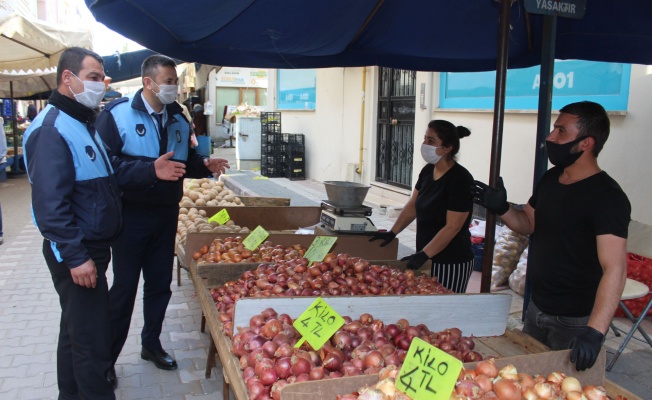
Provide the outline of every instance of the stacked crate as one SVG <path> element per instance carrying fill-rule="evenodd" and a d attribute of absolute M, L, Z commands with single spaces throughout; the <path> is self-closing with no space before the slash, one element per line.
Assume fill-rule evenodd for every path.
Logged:
<path fill-rule="evenodd" d="M 281 112 L 261 112 L 261 175 L 269 177 L 285 177 L 287 168 L 287 142 L 281 132 Z"/>
<path fill-rule="evenodd" d="M 285 177 L 292 180 L 301 180 L 305 179 L 305 138 L 303 134 L 287 134 L 281 133 L 281 112 L 263 112 L 261 115 L 261 175 L 268 177 Z"/>

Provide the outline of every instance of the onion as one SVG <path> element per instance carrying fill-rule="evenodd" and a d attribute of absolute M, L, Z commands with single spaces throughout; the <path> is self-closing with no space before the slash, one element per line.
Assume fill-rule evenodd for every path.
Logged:
<path fill-rule="evenodd" d="M 518 378 L 518 372 L 514 365 L 510 364 L 509 364 L 499 370 L 498 373 L 498 377 L 499 375 L 502 379 L 517 380 Z M 496 393 L 500 398 L 500 396 L 496 391 Z"/>
<path fill-rule="evenodd" d="M 267 369 L 262 372 L 260 376 L 260 382 L 264 385 L 271 385 L 279 379 L 278 375 L 274 368 L 270 369 Z"/>
<path fill-rule="evenodd" d="M 571 391 L 566 393 L 566 400 L 586 400 L 587 398 L 583 394 L 581 391 Z"/>
<path fill-rule="evenodd" d="M 384 362 L 386 366 L 395 365 L 393 366 L 398 366 L 401 362 L 399 359 L 398 352 L 395 352 L 385 357 Z"/>
<path fill-rule="evenodd" d="M 588 385 L 583 388 L 583 393 L 588 400 L 603 400 L 607 399 L 607 393 L 604 387 L 600 386 Z"/>
<path fill-rule="evenodd" d="M 526 400 L 539 400 L 539 397 L 533 388 L 528 388 L 522 391 L 522 397 Z"/>
<path fill-rule="evenodd" d="M 402 333 L 394 339 L 394 344 L 395 344 L 397 348 L 408 351 L 411 341 L 405 333 Z"/>
<path fill-rule="evenodd" d="M 251 328 L 258 327 L 262 327 L 265 323 L 265 318 L 261 315 L 255 315 L 251 317 L 250 322 L 250 326 Z"/>
<path fill-rule="evenodd" d="M 554 372 L 550 373 L 547 378 L 547 381 L 551 383 L 559 384 L 560 385 L 566 377 L 567 376 L 563 373 L 559 372 Z"/>
<path fill-rule="evenodd" d="M 379 368 L 384 366 L 384 360 L 383 356 L 379 351 L 375 350 L 374 350 L 370 352 L 364 357 L 364 367 L 367 368 L 377 367 Z"/>
<path fill-rule="evenodd" d="M 255 372 L 253 367 L 246 367 L 243 372 L 243 379 L 245 382 L 251 378 L 255 376 Z"/>
<path fill-rule="evenodd" d="M 410 340 L 411 340 L 415 337 L 419 336 L 420 334 L 420 333 L 419 329 L 413 326 L 408 326 L 405 331 L 405 332 Z"/>
<path fill-rule="evenodd" d="M 478 399 L 482 396 L 483 392 L 481 388 L 476 382 L 468 380 L 464 380 L 462 381 L 458 381 L 455 386 L 455 391 L 456 393 L 465 397 L 469 399 Z"/>
<path fill-rule="evenodd" d="M 392 339 L 399 335 L 401 332 L 400 328 L 398 328 L 398 326 L 394 324 L 388 324 L 390 325 L 386 325 L 385 330 L 389 335 Z"/>
<path fill-rule="evenodd" d="M 305 382 L 309 381 L 310 379 L 308 373 L 303 373 L 299 375 L 298 375 L 294 381 L 294 383 Z"/>
<path fill-rule="evenodd" d="M 498 376 L 498 368 L 494 362 L 493 358 L 489 360 L 481 361 L 475 365 L 475 370 L 476 374 L 481 375 L 485 375 L 492 379 Z"/>
<path fill-rule="evenodd" d="M 370 314 L 366 313 L 363 313 L 360 317 L 359 319 L 360 323 L 364 325 L 368 325 L 372 323 L 373 322 L 373 318 Z"/>
<path fill-rule="evenodd" d="M 522 390 L 523 391 L 528 388 L 533 388 L 535 383 L 533 378 L 530 374 L 524 373 L 519 373 L 517 374 L 518 378 L 518 382 L 520 383 Z"/>
<path fill-rule="evenodd" d="M 265 370 L 272 369 L 275 367 L 275 362 L 271 359 L 267 358 L 263 358 L 257 362 L 256 363 L 254 368 L 255 372 L 258 377 L 262 377 L 261 376 Z"/>
<path fill-rule="evenodd" d="M 479 385 L 481 389 L 485 392 L 491 391 L 493 387 L 493 383 L 491 378 L 486 375 L 480 374 L 473 379 Z"/>
<path fill-rule="evenodd" d="M 352 342 L 351 337 L 346 331 L 339 330 L 341 331 L 336 332 L 332 338 L 332 342 L 335 347 L 339 349 L 343 349 L 350 350 Z"/>
<path fill-rule="evenodd" d="M 250 381 L 248 381 L 246 385 L 248 390 L 248 392 L 250 399 L 255 399 L 260 395 L 264 393 L 265 389 L 264 385 L 260 382 Z"/>
<path fill-rule="evenodd" d="M 273 400 L 280 400 L 281 398 L 281 393 L 282 389 L 289 383 L 285 380 L 280 380 L 276 382 L 275 382 L 272 387 L 270 393 L 271 395 Z"/>
<path fill-rule="evenodd" d="M 275 353 L 279 347 L 278 344 L 272 341 L 267 341 L 269 342 L 264 343 L 262 347 L 263 351 L 267 357 L 271 358 L 274 357 Z"/>
<path fill-rule="evenodd" d="M 442 341 L 444 342 L 441 342 L 439 347 L 442 351 L 447 352 L 449 352 L 453 350 L 453 346 L 450 342 L 446 341 Z"/>
<path fill-rule="evenodd" d="M 570 376 L 565 378 L 562 382 L 561 386 L 561 390 L 566 393 L 573 391 L 582 392 L 582 387 L 580 383 L 575 377 L 570 377 Z"/>
<path fill-rule="evenodd" d="M 290 357 L 283 357 L 278 359 L 277 360 L 275 370 L 278 374 L 279 378 L 284 379 L 288 378 L 292 373 L 292 368 L 291 361 Z"/>
<path fill-rule="evenodd" d="M 470 350 L 473 350 L 475 346 L 475 344 L 472 338 L 468 337 L 460 337 L 459 342 L 460 343 L 465 345 L 469 347 Z M 456 328 L 451 328 L 454 329 L 458 329 Z"/>
<path fill-rule="evenodd" d="M 267 340 L 263 337 L 259 335 L 254 335 L 256 336 L 251 337 L 244 346 L 245 350 L 249 352 L 250 352 L 257 349 L 262 347 L 265 342 L 267 342 Z"/>
<path fill-rule="evenodd" d="M 253 351 L 247 355 L 247 364 L 252 367 L 253 367 L 257 364 L 255 363 L 263 358 L 264 358 L 264 353 L 261 347 Z"/>
<path fill-rule="evenodd" d="M 542 399 L 547 399 L 551 397 L 553 393 L 553 389 L 550 383 L 544 382 L 539 382 L 534 385 L 534 390 L 538 396 Z"/>
<path fill-rule="evenodd" d="M 342 329 L 348 332 L 355 333 L 362 327 L 362 324 L 361 323 L 357 321 L 354 321 L 350 323 L 343 326 Z"/>
<path fill-rule="evenodd" d="M 474 351 L 470 350 L 469 351 L 463 352 L 463 361 L 466 362 L 473 362 L 480 361 L 482 360 L 482 356 L 478 353 Z"/>
<path fill-rule="evenodd" d="M 302 374 L 306 374 L 310 371 L 311 367 L 311 363 L 307 359 L 296 356 L 292 356 L 291 361 L 292 366 L 291 369 L 292 373 L 297 377 Z"/>
<path fill-rule="evenodd" d="M 516 381 L 508 379 L 501 379 L 494 383 L 493 390 L 497 396 L 501 400 L 521 400 L 521 390 L 520 386 Z"/>
<path fill-rule="evenodd" d="M 311 369 L 309 373 L 310 380 L 320 380 L 324 378 L 325 374 L 324 367 L 318 367 Z"/>
<path fill-rule="evenodd" d="M 325 359 L 324 358 L 323 365 L 327 370 L 332 371 L 338 371 L 341 369 L 343 362 L 343 358 L 338 355 L 334 353 L 330 353 Z"/>

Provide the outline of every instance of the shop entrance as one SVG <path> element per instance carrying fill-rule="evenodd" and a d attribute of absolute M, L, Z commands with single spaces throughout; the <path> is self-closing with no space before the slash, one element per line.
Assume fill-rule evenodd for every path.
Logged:
<path fill-rule="evenodd" d="M 380 67 L 379 72 L 378 114 L 377 127 L 375 180 L 390 185 L 407 189 L 411 188 L 412 166 L 414 143 L 415 110 L 416 98 L 416 71 Z"/>

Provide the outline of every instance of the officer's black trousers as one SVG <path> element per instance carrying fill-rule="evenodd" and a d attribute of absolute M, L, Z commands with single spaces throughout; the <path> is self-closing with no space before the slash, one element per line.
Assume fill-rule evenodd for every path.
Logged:
<path fill-rule="evenodd" d="M 49 240 L 44 240 L 43 253 L 52 277 L 55 288 L 59 296 L 62 309 L 57 354 L 57 376 L 60 400 L 78 399 L 115 399 L 113 388 L 106 378 L 112 363 L 110 350 L 111 338 L 106 270 L 110 259 L 110 248 L 87 248 L 90 256 L 96 265 L 98 277 L 95 288 L 88 288 L 78 285 L 73 282 L 70 270 L 66 265 L 57 261 Z"/>

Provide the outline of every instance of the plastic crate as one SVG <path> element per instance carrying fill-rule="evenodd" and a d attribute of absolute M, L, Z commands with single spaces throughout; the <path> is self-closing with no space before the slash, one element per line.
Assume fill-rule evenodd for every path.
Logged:
<path fill-rule="evenodd" d="M 261 112 L 261 124 L 273 124 L 280 125 L 281 123 L 281 112 Z"/>
<path fill-rule="evenodd" d="M 305 144 L 305 138 L 304 134 L 288 134 L 288 143 L 291 145 L 297 145 L 304 146 Z"/>
<path fill-rule="evenodd" d="M 290 158 L 304 158 L 305 156 L 305 146 L 301 145 L 289 145 L 289 150 L 288 154 Z"/>
<path fill-rule="evenodd" d="M 262 133 L 261 136 L 261 143 L 271 144 L 275 145 L 280 144 L 287 144 L 287 140 L 285 136 L 283 134 L 279 133 Z"/>
<path fill-rule="evenodd" d="M 281 134 L 281 125 L 277 124 L 261 124 L 261 133 L 265 134 L 266 133 L 272 133 Z"/>
<path fill-rule="evenodd" d="M 264 155 L 269 155 L 282 154 L 286 155 L 290 153 L 288 153 L 289 146 L 285 144 L 276 144 L 262 143 L 261 146 L 261 156 Z"/>
<path fill-rule="evenodd" d="M 269 178 L 280 177 L 285 177 L 286 175 L 286 168 L 278 167 L 262 167 L 261 165 L 261 175 Z"/>
<path fill-rule="evenodd" d="M 288 156 L 285 154 L 266 154 L 261 156 L 261 166 L 274 167 L 286 167 L 289 165 L 288 160 Z"/>
<path fill-rule="evenodd" d="M 286 178 L 290 179 L 291 180 L 305 180 L 305 168 L 287 168 L 286 174 Z"/>

